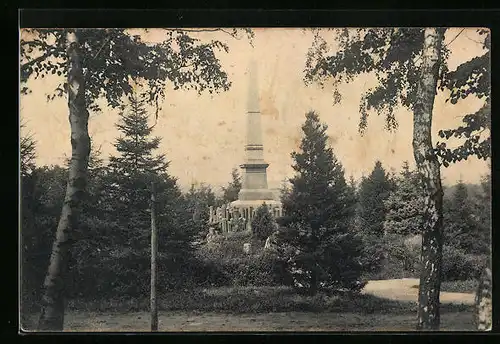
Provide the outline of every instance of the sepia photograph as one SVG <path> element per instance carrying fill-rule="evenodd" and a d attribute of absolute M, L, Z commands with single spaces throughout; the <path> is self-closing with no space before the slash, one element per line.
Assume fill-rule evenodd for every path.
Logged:
<path fill-rule="evenodd" d="M 480 27 L 184 28 L 19 28 L 19 309 L 20 333 L 49 332 L 326 332 L 492 331 L 491 166 L 491 31 Z"/>

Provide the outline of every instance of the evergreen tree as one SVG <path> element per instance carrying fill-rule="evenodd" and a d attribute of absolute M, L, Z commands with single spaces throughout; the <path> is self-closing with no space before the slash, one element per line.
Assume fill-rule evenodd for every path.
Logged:
<path fill-rule="evenodd" d="M 36 149 L 36 143 L 32 135 L 21 135 L 19 144 L 20 154 L 20 169 L 21 177 L 28 177 L 31 173 L 35 167 Z M 20 127 L 20 131 L 24 131 L 22 130 L 25 129 L 25 123 L 21 123 Z"/>
<path fill-rule="evenodd" d="M 192 257 L 193 249 L 192 245 L 195 228 L 191 214 L 186 210 L 186 205 L 175 179 L 167 174 L 168 163 L 163 155 L 155 155 L 154 151 L 159 148 L 160 138 L 151 136 L 153 128 L 148 125 L 148 115 L 144 108 L 144 101 L 131 95 L 129 108 L 125 107 L 120 115 L 121 120 L 117 125 L 123 136 L 117 139 L 115 145 L 119 155 L 110 157 L 110 172 L 107 177 L 109 186 L 105 201 L 108 216 L 119 228 L 112 236 L 112 251 L 108 253 L 111 257 L 118 257 L 127 269 L 120 270 L 119 282 L 127 286 L 127 292 L 136 294 L 148 291 L 147 277 L 140 274 L 149 271 L 151 183 L 155 182 L 156 196 L 156 221 L 158 229 L 158 238 L 160 266 L 159 277 L 160 282 L 177 283 L 175 277 L 162 279 L 167 272 L 173 274 Z M 139 284 L 130 284 L 130 268 L 136 274 L 136 278 L 145 283 Z"/>
<path fill-rule="evenodd" d="M 276 227 L 276 223 L 272 215 L 269 210 L 268 206 L 265 203 L 258 208 L 257 209 L 255 215 L 252 220 L 251 227 L 252 225 L 252 235 L 256 240 L 263 241 L 267 239 L 274 231 Z"/>
<path fill-rule="evenodd" d="M 367 178 L 363 178 L 361 182 L 358 194 L 359 199 L 360 221 L 361 228 L 364 232 L 380 236 L 384 234 L 383 226 L 386 210 L 384 206 L 384 202 L 387 198 L 391 190 L 391 186 L 388 175 L 383 167 L 381 162 L 377 161 L 371 173 Z"/>
<path fill-rule="evenodd" d="M 316 112 L 308 112 L 305 123 L 302 127 L 303 135 L 300 147 L 301 152 L 292 152 L 296 175 L 290 181 L 292 186 L 291 192 L 285 195 L 283 202 L 285 217 L 280 220 L 284 228 L 278 233 L 278 241 L 292 248 L 293 255 L 289 261 L 291 270 L 295 271 L 295 278 L 298 284 L 308 288 L 313 295 L 319 287 L 356 289 L 359 285 L 359 277 L 362 271 L 362 267 L 358 260 L 361 254 L 361 240 L 350 231 L 354 214 L 355 196 L 346 182 L 342 166 L 335 156 L 332 149 L 327 146 L 327 126 L 321 123 Z"/>
<path fill-rule="evenodd" d="M 485 243 L 485 248 L 489 255 L 491 255 L 491 236 L 492 232 L 491 219 L 492 212 L 491 209 L 492 205 L 491 184 L 491 175 L 488 173 L 482 177 L 481 184 L 481 192 L 478 197 L 476 197 L 475 207 L 475 211 L 478 227 L 479 225 L 479 230 L 482 235 L 483 242 Z"/>
<path fill-rule="evenodd" d="M 241 190 L 242 184 L 240 175 L 237 168 L 233 168 L 232 173 L 231 171 L 232 180 L 228 185 L 227 187 L 223 187 L 223 199 L 225 203 L 229 203 L 234 201 L 238 199 L 238 195 L 240 190 Z"/>
<path fill-rule="evenodd" d="M 385 232 L 389 234 L 412 235 L 420 234 L 423 228 L 424 204 L 425 200 L 422 191 L 420 177 L 417 171 L 411 171 L 407 161 L 404 161 L 400 176 L 395 180 L 396 185 L 384 203 L 386 210 L 386 217 L 383 225 Z"/>
<path fill-rule="evenodd" d="M 450 198 L 445 199 L 444 206 L 444 216 L 445 236 L 446 244 L 462 250 L 470 254 L 483 254 L 489 252 L 489 230 L 480 224 L 480 217 L 474 213 L 474 203 L 468 192 L 467 185 L 460 180 L 454 187 L 453 192 Z"/>

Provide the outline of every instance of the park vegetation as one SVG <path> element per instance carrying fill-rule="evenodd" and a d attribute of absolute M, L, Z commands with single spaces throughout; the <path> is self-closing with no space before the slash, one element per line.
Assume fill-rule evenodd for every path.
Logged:
<path fill-rule="evenodd" d="M 381 84 L 364 94 L 360 106 L 360 132 L 366 128 L 369 112 L 385 114 L 387 130 L 398 130 L 395 108 L 404 107 L 413 112 L 413 146 L 416 169 L 403 162 L 400 172 L 388 173 L 378 161 L 370 175 L 359 182 L 347 182 L 341 162 L 327 143 L 325 126 L 316 112 L 306 113 L 300 149 L 292 153 L 294 174 L 282 196 L 286 216 L 272 224 L 264 208 L 260 209 L 254 232 L 220 237 L 209 245 L 203 240 L 208 229 L 206 209 L 235 199 L 242 183 L 236 170 L 220 199 L 208 185 L 194 186 L 185 194 L 169 171 L 167 157 L 155 153 L 161 139 L 153 136 L 154 126 L 147 119 L 157 117 L 166 83 L 177 89 L 216 92 L 228 90 L 231 84 L 214 51 L 229 51 L 225 44 L 216 40 L 205 43 L 191 37 L 189 30 L 165 29 L 165 41 L 151 45 L 121 29 L 25 29 L 20 40 L 21 94 L 31 93 L 28 80 L 59 75 L 61 84 L 47 99 L 66 95 L 71 133 L 71 157 L 64 166 L 36 166 L 36 141 L 29 135 L 21 138 L 21 204 L 22 314 L 39 313 L 38 330 L 62 330 L 67 300 L 106 300 L 113 297 L 139 299 L 147 293 L 149 248 L 148 241 L 151 183 L 157 184 L 159 241 L 159 293 L 210 287 L 284 286 L 314 296 L 324 293 L 359 293 L 367 279 L 420 276 L 417 329 L 438 329 L 440 324 L 439 297 L 442 281 L 475 279 L 490 259 L 490 176 L 486 174 L 480 186 L 461 183 L 448 188 L 441 184 L 440 168 L 469 157 L 490 158 L 490 136 L 482 134 L 490 128 L 490 88 L 489 84 L 490 31 L 477 29 L 484 40 L 484 54 L 459 65 L 454 71 L 448 70 L 447 61 L 454 38 L 445 43 L 446 28 L 380 28 L 376 29 L 342 30 L 335 36 L 341 52 L 331 53 L 323 37 L 317 34 L 306 60 L 305 83 L 348 82 L 365 73 L 374 73 Z M 472 95 L 485 101 L 477 112 L 464 116 L 462 126 L 438 132 L 443 142 L 432 143 L 431 126 L 436 92 L 446 92 L 452 104 Z M 101 111 L 103 106 L 120 110 L 119 137 L 115 140 L 116 155 L 105 159 L 93 144 L 88 131 L 89 113 Z M 251 240 L 257 245 L 251 253 L 242 253 L 241 246 Z M 265 237 L 273 237 L 275 250 L 263 250 Z M 445 141 L 453 137 L 463 140 L 460 146 L 451 149 Z M 334 99 L 341 102 L 341 95 L 335 87 Z M 235 38 L 239 30 L 224 32 Z M 148 105 L 156 108 L 154 114 L 146 111 Z"/>

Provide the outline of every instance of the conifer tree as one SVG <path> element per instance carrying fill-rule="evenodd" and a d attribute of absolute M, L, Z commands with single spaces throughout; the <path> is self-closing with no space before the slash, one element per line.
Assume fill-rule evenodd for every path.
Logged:
<path fill-rule="evenodd" d="M 479 217 L 474 213 L 473 202 L 468 192 L 467 186 L 461 179 L 454 187 L 450 199 L 445 198 L 444 207 L 444 212 L 445 242 L 446 244 L 462 250 L 467 253 L 474 254 L 487 253 L 489 249 L 488 244 L 489 231 L 479 224 Z"/>
<path fill-rule="evenodd" d="M 423 228 L 424 204 L 425 200 L 422 194 L 422 188 L 420 178 L 417 171 L 411 171 L 407 161 L 404 161 L 400 175 L 396 180 L 396 185 L 384 203 L 386 210 L 386 217 L 383 225 L 385 232 L 389 234 L 412 235 L 420 234 Z"/>
<path fill-rule="evenodd" d="M 174 178 L 167 173 L 168 163 L 163 154 L 155 155 L 155 150 L 159 149 L 160 138 L 151 136 L 153 129 L 148 123 L 148 114 L 143 100 L 132 95 L 129 107 L 124 107 L 117 126 L 123 135 L 116 140 L 115 147 L 119 155 L 110 157 L 109 190 L 106 200 L 109 218 L 120 228 L 113 236 L 112 247 L 119 251 L 115 253 L 123 258 L 123 264 L 128 264 L 145 284 L 134 286 L 127 285 L 132 293 L 147 291 L 147 279 L 139 273 L 149 272 L 150 228 L 150 216 L 151 182 L 155 182 L 156 196 L 156 219 L 158 230 L 159 258 L 160 262 L 159 281 L 174 282 L 174 278 L 160 277 L 179 268 L 186 259 L 190 259 L 193 251 L 192 243 L 195 228 L 191 214 L 187 211 L 185 202 Z"/>
<path fill-rule="evenodd" d="M 355 195 L 346 182 L 342 165 L 335 156 L 331 147 L 327 147 L 327 126 L 321 123 L 316 112 L 308 112 L 305 123 L 302 127 L 303 135 L 300 147 L 301 151 L 292 153 L 296 175 L 290 181 L 292 186 L 290 192 L 284 195 L 283 208 L 285 215 L 280 222 L 283 227 L 278 234 L 278 242 L 292 248 L 293 255 L 289 261 L 291 270 L 295 273 L 296 285 L 306 287 L 311 294 L 315 294 L 319 287 L 356 289 L 360 287 L 359 278 L 363 268 L 359 262 L 361 251 L 361 240 L 351 232 L 355 203 Z"/>
<path fill-rule="evenodd" d="M 358 194 L 359 199 L 360 223 L 362 231 L 372 235 L 381 236 L 384 234 L 383 226 L 386 210 L 384 206 L 384 202 L 387 198 L 391 190 L 391 186 L 388 175 L 382 165 L 381 161 L 376 161 L 375 165 L 370 175 L 362 180 L 360 186 Z"/>

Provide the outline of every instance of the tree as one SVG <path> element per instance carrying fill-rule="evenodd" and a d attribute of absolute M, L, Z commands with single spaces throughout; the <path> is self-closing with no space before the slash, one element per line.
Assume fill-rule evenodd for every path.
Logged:
<path fill-rule="evenodd" d="M 255 214 L 252 220 L 251 226 L 252 230 L 252 236 L 256 239 L 260 241 L 264 241 L 273 233 L 275 229 L 276 223 L 267 205 L 265 203 L 258 207 Z"/>
<path fill-rule="evenodd" d="M 395 186 L 384 203 L 384 205 L 387 210 L 386 217 L 384 223 L 384 231 L 389 234 L 396 234 L 405 236 L 421 234 L 423 226 L 423 219 L 424 201 L 420 176 L 418 172 L 410 170 L 408 163 L 405 161 L 400 175 L 396 180 Z"/>
<path fill-rule="evenodd" d="M 450 199 L 445 199 L 444 206 L 444 225 L 446 229 L 445 234 L 445 240 L 446 244 L 453 246 L 471 254 L 483 254 L 489 252 L 489 229 L 484 228 L 479 222 L 479 216 L 474 213 L 474 203 L 468 193 L 467 186 L 460 180 L 454 187 Z"/>
<path fill-rule="evenodd" d="M 152 136 L 153 127 L 148 125 L 149 114 L 145 111 L 145 101 L 132 94 L 128 104 L 120 114 L 120 119 L 117 126 L 122 135 L 116 139 L 115 145 L 118 155 L 109 157 L 109 171 L 103 176 L 106 188 L 102 194 L 99 206 L 101 217 L 107 224 L 96 237 L 105 245 L 95 244 L 100 248 L 98 265 L 107 262 L 100 271 L 99 289 L 94 289 L 95 297 L 107 297 L 110 292 L 119 292 L 123 295 L 136 296 L 148 291 L 149 270 L 150 238 L 150 215 L 151 183 L 154 182 L 156 194 L 156 220 L 158 231 L 158 255 L 160 288 L 167 288 L 179 282 L 178 271 L 192 257 L 193 225 L 192 214 L 188 214 L 186 205 L 175 179 L 167 173 L 168 163 L 163 154 L 154 154 L 160 143 L 160 138 Z M 84 239 L 83 246 L 92 241 L 91 237 Z M 96 266 L 89 266 L 90 269 L 96 270 Z M 87 274 L 86 278 L 91 281 L 91 277 Z M 88 215 L 93 212 L 89 208 Z M 175 279 L 171 274 L 176 274 Z"/>
<path fill-rule="evenodd" d="M 30 295 L 37 294 L 35 290 L 30 290 L 34 285 L 28 282 L 33 281 L 34 270 L 31 262 L 33 258 L 28 255 L 33 251 L 32 247 L 36 245 L 33 239 L 34 234 L 37 228 L 36 223 L 36 214 L 41 202 L 35 197 L 36 179 L 34 173 L 35 167 L 36 147 L 36 143 L 31 135 L 21 134 L 19 145 L 20 151 L 20 195 L 21 225 L 24 230 L 21 232 L 21 241 L 20 245 L 21 249 L 21 308 L 22 327 L 25 328 L 29 306 L 37 302 L 34 300 L 30 300 Z M 21 125 L 21 132 L 25 127 L 24 122 Z"/>
<path fill-rule="evenodd" d="M 215 195 L 210 186 L 202 184 L 197 186 L 192 184 L 190 189 L 184 196 L 185 202 L 187 207 L 186 209 L 191 215 L 196 227 L 196 232 L 200 239 L 205 238 L 208 232 L 209 220 L 209 206 L 215 207 L 221 202 Z"/>
<path fill-rule="evenodd" d="M 95 262 L 103 259 L 109 249 L 111 233 L 118 231 L 118 227 L 112 216 L 109 216 L 111 206 L 108 195 L 111 180 L 109 167 L 104 162 L 101 156 L 100 147 L 92 145 L 89 157 L 88 174 L 88 181 L 85 193 L 82 197 L 82 208 L 79 227 L 73 233 L 73 246 L 70 257 L 69 270 L 70 275 L 66 297 L 70 298 L 89 299 L 99 298 L 103 283 L 99 281 L 100 274 L 104 269 Z"/>
<path fill-rule="evenodd" d="M 487 159 L 491 157 L 491 137 L 489 134 L 491 130 L 491 100 L 490 96 L 491 90 L 490 74 L 491 52 L 491 34 L 489 29 L 477 29 L 478 34 L 485 37 L 482 43 L 482 47 L 485 51 L 483 55 L 476 57 L 459 65 L 455 71 L 451 71 L 447 73 L 443 73 L 439 87 L 441 91 L 446 89 L 450 91 L 450 97 L 446 100 L 456 105 L 460 99 L 464 99 L 470 96 L 475 96 L 484 100 L 483 106 L 479 110 L 474 113 L 465 115 L 462 119 L 463 125 L 456 128 L 445 130 L 440 130 L 438 134 L 442 138 L 446 140 L 453 137 L 463 140 L 462 144 L 455 148 L 451 149 L 447 146 L 445 142 L 437 142 L 436 147 L 436 151 L 444 166 L 446 167 L 451 163 L 465 159 L 471 156 L 475 156 L 479 159 Z M 459 33 L 463 32 L 463 28 Z"/>
<path fill-rule="evenodd" d="M 335 288 L 344 288 L 355 289 L 359 282 L 358 278 L 362 268 L 358 262 L 361 249 L 361 241 L 350 231 L 354 214 L 355 198 L 351 188 L 347 185 L 342 166 L 335 156 L 332 149 L 327 146 L 327 125 L 321 124 L 317 113 L 309 112 L 302 127 L 303 135 L 299 152 L 292 153 L 296 175 L 290 181 L 292 187 L 290 193 L 284 195 L 283 208 L 285 215 L 280 222 L 285 228 L 278 233 L 278 240 L 293 248 L 294 253 L 290 261 L 290 267 L 298 273 L 295 278 L 304 286 L 308 286 L 310 294 L 315 294 L 320 286 Z"/>
<path fill-rule="evenodd" d="M 231 173 L 232 179 L 232 180 L 228 185 L 227 187 L 222 187 L 223 193 L 223 199 L 225 203 L 229 203 L 234 201 L 238 199 L 238 195 L 240 190 L 241 190 L 242 185 L 241 178 L 238 172 L 238 169 L 234 168 L 233 168 Z"/>
<path fill-rule="evenodd" d="M 20 170 L 21 178 L 29 176 L 35 168 L 36 150 L 36 142 L 32 135 L 21 135 L 19 144 L 20 152 Z M 25 123 L 21 123 L 20 128 L 21 132 L 25 127 Z"/>
<path fill-rule="evenodd" d="M 362 230 L 380 237 L 384 234 L 383 224 L 385 219 L 385 213 L 386 211 L 383 203 L 387 198 L 391 189 L 391 185 L 389 181 L 389 177 L 382 166 L 381 162 L 377 161 L 369 177 L 363 179 L 361 182 L 358 194 L 360 206 L 360 223 Z"/>
<path fill-rule="evenodd" d="M 481 235 L 482 240 L 485 244 L 484 248 L 489 257 L 491 257 L 491 239 L 492 231 L 491 218 L 492 214 L 491 201 L 491 174 L 489 173 L 482 177 L 481 184 L 481 193 L 475 197 L 475 201 L 473 202 L 475 218 Z M 490 263 L 487 264 L 489 267 Z"/>
<path fill-rule="evenodd" d="M 64 193 L 68 176 L 67 169 L 59 166 L 34 167 L 32 172 L 27 176 L 22 177 L 21 196 L 21 243 L 22 247 L 21 256 L 21 314 L 23 318 L 30 313 L 38 313 L 42 294 L 42 287 L 47 265 L 50 258 L 51 248 L 54 238 L 58 219 L 64 198 Z M 23 328 L 32 327 L 25 317 L 22 324 Z"/>
<path fill-rule="evenodd" d="M 445 62 L 449 54 L 448 45 L 452 43 L 443 44 L 445 28 L 379 28 L 354 30 L 352 36 L 348 29 L 344 29 L 336 36 L 339 44 L 338 53 L 329 56 L 327 52 L 328 46 L 318 33 L 307 58 L 305 83 L 318 82 L 323 85 L 325 80 L 333 78 L 334 86 L 343 81 L 350 82 L 359 74 L 374 73 L 380 83 L 363 95 L 361 106 L 360 133 L 366 128 L 369 111 L 373 110 L 386 116 L 386 129 L 393 130 L 397 128 L 398 123 L 395 117 L 395 107 L 402 106 L 409 108 L 413 113 L 414 130 L 413 135 L 413 148 L 416 165 L 424 183 L 425 207 L 422 252 L 423 267 L 421 274 L 419 292 L 418 329 L 438 329 L 440 321 L 439 310 L 440 272 L 442 257 L 442 192 L 439 156 L 444 166 L 458 159 L 457 155 L 445 149 L 444 145 L 438 142 L 438 150 L 433 147 L 431 138 L 432 110 L 437 89 L 450 89 L 453 101 L 473 94 L 486 99 L 485 106 L 482 110 L 468 117 L 468 123 L 489 114 L 489 52 L 479 58 L 464 63 L 455 71 L 449 72 Z M 465 142 L 460 154 L 462 158 L 474 154 L 483 158 L 489 157 L 489 149 L 476 150 L 472 147 L 480 140 L 474 138 Z M 478 126 L 470 124 L 467 130 L 457 129 L 457 133 L 463 133 L 464 137 L 478 131 Z M 487 36 L 485 45 L 489 47 L 489 30 L 478 30 Z M 341 101 L 341 95 L 335 87 L 334 100 Z M 488 146 L 489 139 L 485 139 L 485 146 Z"/>
<path fill-rule="evenodd" d="M 78 225 L 78 216 L 81 206 L 81 196 L 86 188 L 88 159 L 90 152 L 90 139 L 88 133 L 89 111 L 100 111 L 98 100 L 104 97 L 110 107 L 119 107 L 121 96 L 131 94 L 131 80 L 143 82 L 148 86 L 146 90 L 149 102 L 156 105 L 158 115 L 159 102 L 163 97 L 166 83 L 171 82 L 175 89 L 182 88 L 194 89 L 200 92 L 207 90 L 211 92 L 228 89 L 230 84 L 215 55 L 214 50 L 221 49 L 228 51 L 227 47 L 219 41 L 214 40 L 209 43 L 201 43 L 188 35 L 187 30 L 165 30 L 165 40 L 157 44 L 142 42 L 140 36 L 132 36 L 124 29 L 22 29 L 20 44 L 21 67 L 20 72 L 23 94 L 31 92 L 26 83 L 30 78 L 42 78 L 50 74 L 66 78 L 48 99 L 67 94 L 71 133 L 72 155 L 66 197 L 62 210 L 45 283 L 45 292 L 39 324 L 39 330 L 62 330 L 64 317 L 64 298 L 67 264 L 72 232 Z M 233 36 L 237 35 L 237 30 L 230 32 L 222 30 Z"/>

